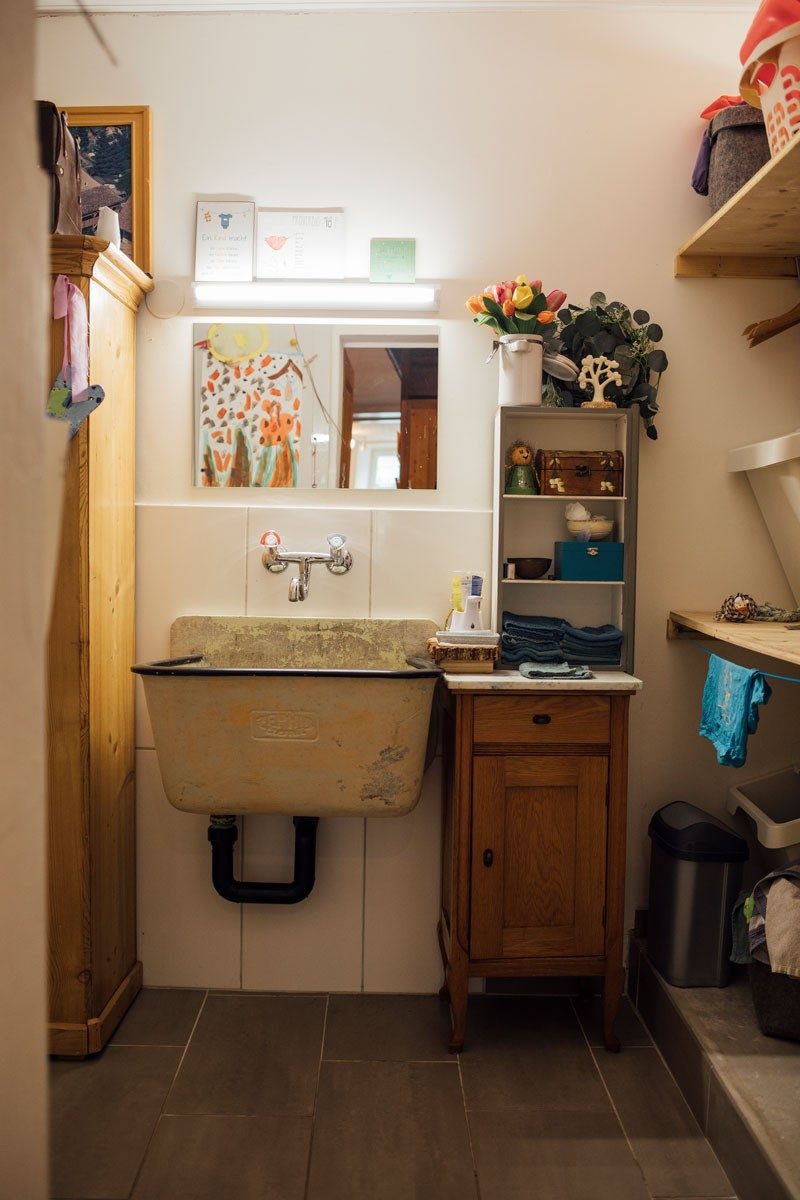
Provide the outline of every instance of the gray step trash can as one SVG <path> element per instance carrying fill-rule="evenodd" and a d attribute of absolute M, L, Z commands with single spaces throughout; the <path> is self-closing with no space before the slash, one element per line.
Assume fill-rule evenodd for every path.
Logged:
<path fill-rule="evenodd" d="M 729 956 L 731 948 L 731 911 L 740 889 L 743 866 L 748 857 L 747 843 L 725 824 L 710 814 L 688 803 L 677 801 L 657 810 L 650 823 L 651 859 L 647 943 L 649 958 L 668 982 L 678 987 L 726 986 L 730 971 Z"/>

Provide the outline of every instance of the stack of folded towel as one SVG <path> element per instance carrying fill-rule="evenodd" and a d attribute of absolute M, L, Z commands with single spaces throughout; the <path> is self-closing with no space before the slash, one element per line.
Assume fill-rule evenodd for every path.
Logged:
<path fill-rule="evenodd" d="M 623 633 L 611 623 L 598 627 L 573 627 L 565 619 L 542 616 L 527 616 L 504 612 L 502 624 L 502 659 L 507 664 L 561 662 L 598 666 L 619 666 Z"/>
<path fill-rule="evenodd" d="M 584 627 L 578 628 L 568 625 L 564 633 L 561 645 L 563 656 L 567 662 L 576 662 L 597 666 L 619 666 L 623 634 L 614 624 L 606 624 L 599 627 Z"/>
<path fill-rule="evenodd" d="M 516 664 L 529 661 L 541 663 L 562 661 L 561 642 L 568 625 L 563 619 L 540 616 L 518 616 L 512 613 L 504 613 L 502 627 L 502 657 L 504 662 Z"/>

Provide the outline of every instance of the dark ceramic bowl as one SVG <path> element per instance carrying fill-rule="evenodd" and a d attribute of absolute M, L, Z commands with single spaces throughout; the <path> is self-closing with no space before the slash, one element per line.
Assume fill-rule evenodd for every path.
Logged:
<path fill-rule="evenodd" d="M 538 579 L 545 575 L 551 565 L 552 559 L 546 558 L 515 557 L 507 560 L 514 565 L 516 578 L 528 580 Z"/>

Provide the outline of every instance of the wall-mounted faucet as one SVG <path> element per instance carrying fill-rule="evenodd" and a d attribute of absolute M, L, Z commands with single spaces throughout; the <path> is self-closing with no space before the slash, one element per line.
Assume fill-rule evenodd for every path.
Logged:
<path fill-rule="evenodd" d="M 289 598 L 291 602 L 304 601 L 309 594 L 311 567 L 315 563 L 324 563 L 331 573 L 338 575 L 347 573 L 353 565 L 352 555 L 345 548 L 347 539 L 343 534 L 329 534 L 327 540 L 330 548 L 329 552 L 284 551 L 281 547 L 281 536 L 274 529 L 264 533 L 261 539 L 261 545 L 265 547 L 261 562 L 270 573 L 282 573 L 291 562 L 298 565 L 299 573 L 291 579 L 289 587 Z"/>

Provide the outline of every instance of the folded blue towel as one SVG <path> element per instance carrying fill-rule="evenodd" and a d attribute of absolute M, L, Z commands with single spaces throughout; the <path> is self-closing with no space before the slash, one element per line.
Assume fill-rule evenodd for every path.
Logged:
<path fill-rule="evenodd" d="M 562 678 L 587 679 L 594 678 L 587 665 L 577 665 L 571 666 L 565 663 L 545 665 L 529 662 L 523 662 L 519 667 L 520 674 L 527 678 L 555 679 Z"/>
<path fill-rule="evenodd" d="M 516 665 L 527 661 L 535 663 L 560 663 L 611 667 L 619 665 L 623 634 L 616 626 L 608 624 L 597 627 L 573 627 L 564 619 L 538 615 L 530 616 L 505 612 L 503 616 L 501 641 L 503 662 Z"/>

